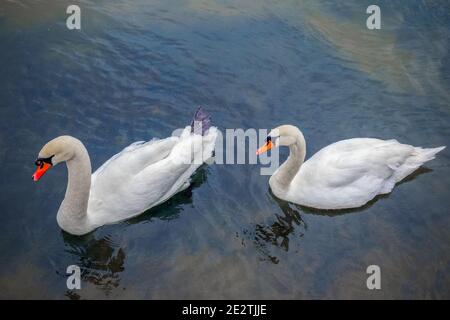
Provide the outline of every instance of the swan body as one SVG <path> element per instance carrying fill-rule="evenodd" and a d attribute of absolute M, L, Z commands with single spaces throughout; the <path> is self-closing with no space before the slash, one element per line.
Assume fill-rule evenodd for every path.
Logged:
<path fill-rule="evenodd" d="M 80 235 L 85 234 L 103 225 L 114 223 L 133 217 L 167 200 L 178 192 L 183 190 L 189 186 L 191 176 L 204 162 L 212 156 L 217 135 L 217 129 L 209 126 L 209 119 L 197 111 L 196 116 L 202 115 L 199 121 L 204 123 L 208 127 L 206 132 L 194 130 L 194 126 L 186 126 L 180 136 L 172 136 L 165 139 L 154 139 L 148 142 L 136 142 L 124 149 L 106 162 L 91 175 L 91 165 L 88 153 L 82 142 L 72 136 L 63 136 L 53 139 L 45 145 L 39 154 L 38 165 L 45 161 L 52 161 L 51 165 L 55 165 L 60 162 L 66 162 L 68 170 L 68 184 L 65 196 L 57 213 L 57 222 L 62 229 L 74 235 Z M 38 180 L 42 174 L 34 174 L 34 179 Z"/>
<path fill-rule="evenodd" d="M 357 138 L 339 141 L 320 150 L 305 162 L 306 146 L 304 137 L 300 130 L 294 126 L 284 125 L 270 131 L 268 142 L 273 146 L 290 146 L 290 154 L 286 162 L 279 167 L 270 178 L 269 184 L 274 194 L 279 198 L 305 206 L 321 209 L 341 209 L 361 207 L 376 196 L 380 194 L 390 193 L 396 184 L 428 161 L 433 159 L 437 153 L 446 147 L 430 148 L 423 148 L 399 143 L 395 140 L 383 140 L 371 138 Z M 267 146 L 260 149 L 259 153 L 267 148 Z"/>

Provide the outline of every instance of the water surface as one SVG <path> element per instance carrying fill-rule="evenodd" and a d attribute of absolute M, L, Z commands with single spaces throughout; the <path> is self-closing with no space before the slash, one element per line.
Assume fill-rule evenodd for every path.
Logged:
<path fill-rule="evenodd" d="M 212 165 L 198 170 L 192 187 L 135 219 L 101 228 L 86 236 L 76 238 L 58 229 L 56 213 L 65 191 L 67 176 L 65 166 L 57 166 L 37 184 L 30 179 L 35 158 L 42 145 L 53 137 L 68 133 L 85 142 L 95 168 L 132 142 L 170 135 L 173 130 L 187 124 L 199 104 L 212 114 L 214 124 L 220 128 L 271 128 L 288 122 L 300 127 L 305 134 L 309 156 L 332 142 L 353 137 L 395 138 L 404 143 L 420 146 L 448 145 L 450 134 L 450 7 L 447 1 L 377 1 L 382 11 L 382 30 L 370 31 L 365 26 L 367 1 L 281 1 L 259 0 L 77 1 L 82 11 L 82 31 L 69 31 L 65 24 L 68 1 L 32 0 L 11 0 L 0 3 L 0 151 L 0 253 L 0 298 L 84 299 L 89 298 L 245 298 L 268 299 L 337 298 L 450 298 L 450 197 L 450 155 L 448 149 L 388 194 L 359 209 L 334 212 L 306 209 L 275 198 L 268 189 L 268 177 L 259 175 L 260 165 Z M 82 267 L 82 290 L 67 290 L 65 268 L 73 263 Z M 375 263 L 382 269 L 382 291 L 369 291 L 366 287 L 366 268 Z"/>

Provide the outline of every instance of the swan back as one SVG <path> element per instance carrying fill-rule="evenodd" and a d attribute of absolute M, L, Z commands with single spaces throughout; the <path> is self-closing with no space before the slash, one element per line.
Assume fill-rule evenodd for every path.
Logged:
<path fill-rule="evenodd" d="M 425 162 L 432 159 L 442 148 L 425 149 L 399 143 L 395 140 L 384 140 L 368 138 L 356 138 L 337 142 L 322 149 L 304 163 L 299 172 L 293 180 L 289 191 L 285 196 L 291 201 L 312 207 L 323 209 L 336 209 L 360 207 L 372 199 L 377 195 L 391 192 L 396 183 L 410 174 L 418 168 Z"/>
<path fill-rule="evenodd" d="M 176 193 L 188 186 L 190 177 L 199 166 L 212 155 L 218 130 L 214 127 L 210 128 L 205 136 L 191 132 L 191 127 L 187 126 L 179 137 L 174 137 L 142 143 L 134 144 L 113 157 L 95 172 L 92 177 L 92 185 L 88 211 L 92 224 L 99 225 L 120 221 L 137 215 L 148 209 L 165 201 Z"/>

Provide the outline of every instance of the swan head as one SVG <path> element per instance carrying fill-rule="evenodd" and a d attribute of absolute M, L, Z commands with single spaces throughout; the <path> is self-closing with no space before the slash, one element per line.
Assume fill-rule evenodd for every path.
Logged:
<path fill-rule="evenodd" d="M 37 181 L 52 167 L 56 165 L 61 162 L 67 161 L 73 158 L 75 153 L 74 144 L 79 141 L 73 137 L 67 136 L 60 136 L 46 143 L 43 147 L 39 153 L 37 158 L 35 164 L 37 168 L 35 172 L 32 176 L 33 180 Z"/>
<path fill-rule="evenodd" d="M 255 154 L 259 155 L 273 148 L 283 146 L 289 146 L 297 142 L 298 138 L 301 134 L 300 130 L 296 127 L 292 125 L 281 125 L 271 130 L 268 135 L 266 139 L 266 143 L 257 150 Z"/>

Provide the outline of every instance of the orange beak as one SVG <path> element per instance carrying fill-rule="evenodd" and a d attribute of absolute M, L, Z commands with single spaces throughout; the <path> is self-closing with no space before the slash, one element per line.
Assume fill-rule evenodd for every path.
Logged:
<path fill-rule="evenodd" d="M 266 152 L 271 149 L 273 148 L 273 144 L 271 140 L 268 141 L 260 148 L 256 151 L 256 154 L 259 155 Z"/>
<path fill-rule="evenodd" d="M 34 174 L 33 173 L 32 177 L 34 181 L 38 181 L 45 173 L 46 171 L 52 167 L 53 166 L 47 163 L 43 163 L 42 165 L 38 167 Z"/>

